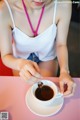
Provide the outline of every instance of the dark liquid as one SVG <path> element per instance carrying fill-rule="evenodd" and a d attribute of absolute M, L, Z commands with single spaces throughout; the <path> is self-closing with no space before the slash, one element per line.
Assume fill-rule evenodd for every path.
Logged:
<path fill-rule="evenodd" d="M 50 86 L 44 85 L 40 88 L 37 88 L 35 92 L 35 96 L 39 99 L 45 101 L 50 100 L 54 95 L 54 90 L 53 92 L 52 88 L 48 87 Z"/>

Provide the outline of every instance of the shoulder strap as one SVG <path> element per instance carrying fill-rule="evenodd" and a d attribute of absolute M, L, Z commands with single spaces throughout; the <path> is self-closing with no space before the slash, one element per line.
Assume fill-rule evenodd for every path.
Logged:
<path fill-rule="evenodd" d="M 57 5 L 57 0 L 53 1 L 55 2 L 54 11 L 53 22 L 54 25 L 56 17 Z"/>
<path fill-rule="evenodd" d="M 13 28 L 15 28 L 15 25 L 12 13 L 10 6 L 7 0 L 4 0 L 8 8 L 11 18 L 13 24 Z"/>

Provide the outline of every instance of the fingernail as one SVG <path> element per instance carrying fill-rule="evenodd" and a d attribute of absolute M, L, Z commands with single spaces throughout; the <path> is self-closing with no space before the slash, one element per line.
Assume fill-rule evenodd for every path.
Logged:
<path fill-rule="evenodd" d="M 42 76 L 38 73 L 36 73 L 35 76 L 41 78 Z"/>

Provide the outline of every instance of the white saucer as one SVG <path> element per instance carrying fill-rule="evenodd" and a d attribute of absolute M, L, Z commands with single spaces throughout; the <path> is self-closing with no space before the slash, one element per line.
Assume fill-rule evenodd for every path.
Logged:
<path fill-rule="evenodd" d="M 25 98 L 26 104 L 30 111 L 35 114 L 41 116 L 43 116 L 44 117 L 53 115 L 59 112 L 62 107 L 64 102 L 64 98 L 63 97 L 57 98 L 56 99 L 54 103 L 53 103 L 49 106 L 43 106 L 36 103 L 31 97 L 30 88 L 27 93 Z"/>

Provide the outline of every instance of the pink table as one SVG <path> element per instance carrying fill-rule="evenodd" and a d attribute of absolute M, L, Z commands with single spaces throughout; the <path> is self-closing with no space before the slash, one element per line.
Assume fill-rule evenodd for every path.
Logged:
<path fill-rule="evenodd" d="M 58 113 L 49 117 L 41 117 L 34 114 L 27 108 L 25 101 L 25 97 L 26 93 L 30 86 L 30 85 L 25 82 L 24 80 L 19 77 L 0 77 L 0 112 L 5 111 L 9 112 L 9 120 L 80 120 L 80 79 L 78 78 L 73 78 L 77 85 L 76 91 L 74 96 L 69 98 L 65 98 L 63 107 L 61 109 Z M 58 83 L 58 78 L 47 78 L 49 79 L 57 83 Z"/>

